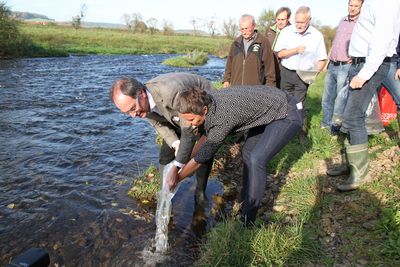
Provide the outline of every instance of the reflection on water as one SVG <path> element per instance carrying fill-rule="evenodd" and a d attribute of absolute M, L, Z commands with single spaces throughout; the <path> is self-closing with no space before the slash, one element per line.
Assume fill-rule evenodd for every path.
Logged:
<path fill-rule="evenodd" d="M 163 60 L 174 55 L 134 55 L 130 56 L 92 56 L 59 58 L 7 60 L 0 61 L 0 249 L 0 266 L 5 265 L 9 260 L 30 247 L 41 247 L 50 252 L 51 264 L 71 266 L 141 266 L 142 252 L 155 233 L 155 221 L 127 215 L 123 210 L 142 210 L 126 193 L 133 176 L 143 171 L 151 164 L 157 164 L 158 149 L 154 142 L 155 136 L 154 130 L 143 120 L 132 120 L 117 112 L 108 98 L 108 91 L 114 80 L 123 76 L 133 76 L 143 82 L 159 74 L 176 71 L 189 71 L 203 76 L 212 81 L 221 80 L 225 61 L 213 57 L 206 66 L 190 69 L 181 69 L 160 65 Z M 179 252 L 196 238 L 190 228 L 193 212 L 193 180 L 183 184 L 175 199 L 171 241 Z M 212 180 L 208 195 L 221 191 L 218 182 Z M 191 265 L 190 258 L 179 262 Z"/>

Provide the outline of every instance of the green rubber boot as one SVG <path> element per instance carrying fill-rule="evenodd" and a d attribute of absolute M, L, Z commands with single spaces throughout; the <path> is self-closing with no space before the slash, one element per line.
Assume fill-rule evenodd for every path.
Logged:
<path fill-rule="evenodd" d="M 327 175 L 332 176 L 337 176 L 350 174 L 350 168 L 349 168 L 345 149 L 342 149 L 341 152 L 341 164 L 338 166 L 328 169 L 327 170 Z"/>
<path fill-rule="evenodd" d="M 356 189 L 363 184 L 369 181 L 370 177 L 368 171 L 369 162 L 368 147 L 368 143 L 363 143 L 365 144 L 351 145 L 346 146 L 346 154 L 350 170 L 350 174 L 347 180 L 342 184 L 337 185 L 337 190 L 341 192 L 351 191 Z"/>

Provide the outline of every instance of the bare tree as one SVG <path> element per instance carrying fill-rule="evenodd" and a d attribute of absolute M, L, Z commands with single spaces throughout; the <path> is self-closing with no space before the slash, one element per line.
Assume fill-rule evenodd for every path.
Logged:
<path fill-rule="evenodd" d="M 166 20 L 164 20 L 163 23 L 163 34 L 166 35 L 173 35 L 174 33 L 174 28 L 172 23 Z"/>
<path fill-rule="evenodd" d="M 270 27 L 275 21 L 275 15 L 274 11 L 270 8 L 268 10 L 264 9 L 262 11 L 259 17 L 258 18 L 257 24 L 257 28 L 259 32 L 265 33 L 269 26 Z"/>
<path fill-rule="evenodd" d="M 210 37 L 215 37 L 217 29 L 217 27 L 216 22 L 214 17 L 212 17 L 212 18 L 207 21 L 206 20 L 206 24 L 209 34 L 212 36 Z"/>
<path fill-rule="evenodd" d="M 193 17 L 191 17 L 190 23 L 192 24 L 193 30 L 193 35 L 196 36 L 198 35 L 197 28 L 197 18 Z"/>
<path fill-rule="evenodd" d="M 239 29 L 239 27 L 237 23 L 233 18 L 229 18 L 228 21 L 224 20 L 223 25 L 222 31 L 225 36 L 232 39 L 236 37 L 238 33 Z"/>
<path fill-rule="evenodd" d="M 146 32 L 147 28 L 147 26 L 145 22 L 143 22 L 142 17 L 140 13 L 133 13 L 131 16 L 124 14 L 125 21 L 127 25 L 128 28 L 135 33 L 142 33 Z M 129 22 L 128 20 L 129 18 Z"/>
<path fill-rule="evenodd" d="M 84 4 L 81 6 L 80 13 L 76 16 L 72 17 L 72 26 L 76 29 L 77 29 L 81 28 L 81 24 L 83 19 L 86 14 L 87 8 L 86 4 Z"/>
<path fill-rule="evenodd" d="M 121 18 L 121 19 L 125 25 L 126 25 L 127 29 L 131 31 L 132 29 L 131 20 L 131 16 L 129 14 L 125 13 L 124 13 Z"/>
<path fill-rule="evenodd" d="M 148 19 L 146 22 L 148 26 L 148 28 L 151 34 L 153 34 L 158 31 L 157 27 L 158 23 L 158 20 L 157 19 L 152 17 L 153 18 Z"/>

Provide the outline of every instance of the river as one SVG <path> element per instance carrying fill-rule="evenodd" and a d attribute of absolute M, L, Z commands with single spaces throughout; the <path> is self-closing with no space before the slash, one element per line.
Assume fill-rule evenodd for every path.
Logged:
<path fill-rule="evenodd" d="M 162 61 L 175 55 L 95 55 L 91 56 L 71 56 L 63 58 L 49 58 L 0 60 L 0 267 L 30 247 L 43 248 L 50 254 L 51 266 L 152 266 L 143 255 L 155 233 L 154 210 L 147 211 L 126 195 L 133 178 L 144 171 L 151 164 L 158 165 L 158 148 L 155 142 L 155 132 L 144 120 L 127 118 L 124 114 L 119 113 L 109 99 L 108 91 L 114 81 L 123 76 L 134 77 L 143 82 L 160 74 L 179 71 L 185 71 L 201 75 L 212 81 L 218 81 L 222 78 L 225 60 L 211 57 L 206 65 L 189 69 L 176 68 L 162 65 Z M 193 178 L 182 185 L 173 202 L 173 219 L 171 224 L 170 241 L 171 247 L 170 254 L 158 262 L 156 266 L 190 266 L 195 259 L 198 235 L 207 229 L 209 222 L 194 223 L 193 219 L 198 211 L 193 211 Z M 215 179 L 211 179 L 207 191 L 208 197 L 222 191 L 221 187 Z"/>

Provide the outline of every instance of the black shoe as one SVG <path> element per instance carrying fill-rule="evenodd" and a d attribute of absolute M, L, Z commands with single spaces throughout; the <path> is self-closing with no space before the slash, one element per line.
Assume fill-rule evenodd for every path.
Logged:
<path fill-rule="evenodd" d="M 341 133 L 340 132 L 341 125 L 332 124 L 331 127 L 331 135 L 336 136 L 337 136 Z"/>
<path fill-rule="evenodd" d="M 239 217 L 239 220 L 243 227 L 248 228 L 253 227 L 255 226 L 254 222 L 255 224 L 255 218 L 251 218 L 246 215 L 241 214 Z"/>

